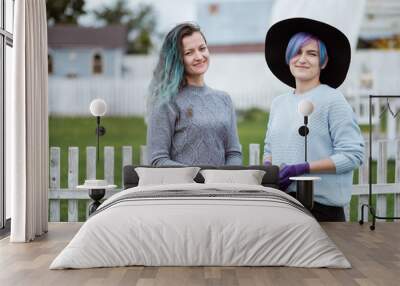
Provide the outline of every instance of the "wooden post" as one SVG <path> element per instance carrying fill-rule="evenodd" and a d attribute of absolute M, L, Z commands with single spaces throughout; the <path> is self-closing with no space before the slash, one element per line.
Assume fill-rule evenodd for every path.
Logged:
<path fill-rule="evenodd" d="M 350 221 L 350 202 L 348 205 L 347 203 L 344 207 L 345 220 L 348 221 Z"/>
<path fill-rule="evenodd" d="M 92 146 L 88 146 L 87 148 L 86 146 L 86 179 L 96 179 L 96 159 L 97 161 L 96 152 L 96 147 Z"/>
<path fill-rule="evenodd" d="M 96 168 L 97 158 L 96 147 L 92 146 L 88 146 L 87 148 L 86 146 L 86 179 L 96 179 Z M 89 212 L 89 206 L 91 202 L 88 195 L 88 199 L 86 201 L 86 219 L 88 218 Z"/>
<path fill-rule="evenodd" d="M 78 185 L 79 163 L 79 148 L 77 147 L 69 147 L 68 152 L 68 188 L 70 189 L 74 189 Z M 78 200 L 74 200 L 70 199 L 69 201 L 68 199 L 68 222 L 77 222 L 78 220 Z"/>
<path fill-rule="evenodd" d="M 400 139 L 398 140 L 396 140 L 396 145 L 395 164 L 395 183 L 400 184 Z M 396 193 L 394 196 L 394 215 L 396 216 L 400 216 L 400 193 Z"/>
<path fill-rule="evenodd" d="M 104 159 L 105 157 L 104 164 L 104 168 L 105 180 L 106 180 L 108 184 L 114 184 L 114 147 L 110 146 L 106 146 L 104 149 Z"/>
<path fill-rule="evenodd" d="M 122 174 L 121 178 L 122 178 L 121 187 L 123 190 L 124 186 L 124 166 L 128 165 L 132 165 L 132 146 L 122 146 Z"/>
<path fill-rule="evenodd" d="M 365 144 L 365 157 L 364 162 L 360 167 L 358 170 L 359 174 L 359 181 L 358 183 L 363 185 L 369 183 L 369 179 L 368 158 L 369 150 L 370 146 L 368 141 L 366 141 Z M 361 218 L 361 206 L 364 204 L 368 204 L 369 202 L 368 196 L 368 192 L 366 193 L 358 196 L 358 205 L 357 209 L 358 219 L 359 221 Z M 368 216 L 369 212 L 368 208 L 364 208 L 364 213 L 363 218 L 364 216 L 364 221 L 367 222 L 368 220 Z"/>
<path fill-rule="evenodd" d="M 60 148 L 58 147 L 51 147 L 50 150 L 50 180 L 49 184 L 50 186 L 50 190 L 60 189 Z M 50 219 L 49 217 L 50 222 L 59 222 L 60 220 L 60 201 L 59 199 L 53 200 L 53 199 L 49 201 L 50 205 Z"/>
<path fill-rule="evenodd" d="M 369 142 L 367 141 L 365 141 L 365 153 L 364 163 L 359 167 L 358 172 L 359 177 L 358 184 L 368 184 L 369 182 L 369 173 L 368 164 L 369 158 L 368 160 L 369 154 Z"/>
<path fill-rule="evenodd" d="M 249 144 L 249 165 L 259 165 L 260 163 L 260 144 Z"/>
<path fill-rule="evenodd" d="M 148 161 L 147 154 L 147 149 L 146 145 L 141 145 L 140 148 L 140 165 L 148 165 L 151 163 Z"/>
<path fill-rule="evenodd" d="M 387 183 L 387 145 L 388 141 L 386 140 L 380 140 L 378 141 L 379 147 L 379 152 L 377 166 L 377 183 L 379 184 L 383 184 Z M 386 216 L 387 205 L 386 196 L 385 194 L 381 195 L 377 194 L 376 207 L 376 215 L 379 216 Z"/>

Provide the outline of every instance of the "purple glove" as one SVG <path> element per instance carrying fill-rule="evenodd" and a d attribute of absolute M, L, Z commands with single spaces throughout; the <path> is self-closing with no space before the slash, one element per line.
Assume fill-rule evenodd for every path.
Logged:
<path fill-rule="evenodd" d="M 285 165 L 280 169 L 279 176 L 279 185 L 281 190 L 286 191 L 288 187 L 292 182 L 289 178 L 290 177 L 299 176 L 304 174 L 308 174 L 310 172 L 310 168 L 309 163 L 305 162 L 305 163 L 296 164 L 292 165 Z"/>

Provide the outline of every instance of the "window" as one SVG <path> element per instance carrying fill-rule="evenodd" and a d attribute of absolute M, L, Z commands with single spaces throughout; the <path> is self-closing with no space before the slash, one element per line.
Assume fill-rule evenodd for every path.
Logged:
<path fill-rule="evenodd" d="M 52 55 L 48 54 L 48 73 L 49 75 L 53 74 L 53 59 Z"/>
<path fill-rule="evenodd" d="M 102 74 L 103 72 L 103 61 L 102 57 L 99 53 L 95 53 L 93 57 L 93 74 Z"/>
<path fill-rule="evenodd" d="M 4 27 L 6 31 L 12 34 L 13 32 L 13 23 L 14 17 L 13 19 L 14 11 L 14 0 L 5 0 L 5 4 L 4 8 L 6 16 L 5 15 Z"/>
<path fill-rule="evenodd" d="M 219 12 L 219 5 L 217 4 L 210 4 L 208 7 L 209 14 L 212 15 L 217 15 Z"/>
<path fill-rule="evenodd" d="M 0 0 L 0 64 L 1 62 L 0 71 L 0 236 L 6 231 L 5 226 L 9 227 L 9 223 L 10 212 L 9 203 L 10 194 L 6 193 L 5 186 L 5 174 L 4 176 L 5 168 L 4 156 L 5 154 L 5 126 L 4 119 L 6 94 L 11 93 L 11 79 L 12 57 L 11 55 L 13 43 L 13 26 L 14 4 L 14 0 Z"/>
<path fill-rule="evenodd" d="M 77 56 L 75 52 L 70 52 L 68 56 L 70 62 L 74 62 L 75 61 Z"/>

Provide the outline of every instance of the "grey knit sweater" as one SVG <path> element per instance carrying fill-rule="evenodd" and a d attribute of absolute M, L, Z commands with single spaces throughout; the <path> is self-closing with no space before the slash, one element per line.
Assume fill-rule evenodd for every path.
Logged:
<path fill-rule="evenodd" d="M 240 165 L 243 161 L 237 132 L 235 111 L 230 97 L 224 92 L 211 89 L 207 86 L 200 87 L 192 86 L 185 86 L 171 102 L 163 104 L 153 109 L 149 118 L 147 133 L 147 146 L 149 162 L 153 165 L 159 166 L 174 165 L 211 165 L 215 166 L 228 165 Z"/>

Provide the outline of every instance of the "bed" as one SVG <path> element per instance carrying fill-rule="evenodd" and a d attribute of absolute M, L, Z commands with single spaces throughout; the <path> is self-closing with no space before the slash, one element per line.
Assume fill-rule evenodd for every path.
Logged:
<path fill-rule="evenodd" d="M 350 264 L 343 254 L 331 240 L 310 213 L 294 198 L 277 189 L 278 171 L 276 166 L 226 167 L 218 169 L 256 169 L 265 171 L 260 185 L 229 183 L 205 183 L 202 175 L 198 172 L 193 183 L 138 185 L 139 178 L 134 166 L 125 166 L 124 171 L 124 190 L 106 200 L 86 222 L 72 240 L 50 265 L 50 269 L 110 267 L 135 265 L 154 266 L 277 266 L 351 268 Z M 213 168 L 203 166 L 201 170 Z"/>

